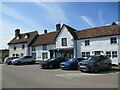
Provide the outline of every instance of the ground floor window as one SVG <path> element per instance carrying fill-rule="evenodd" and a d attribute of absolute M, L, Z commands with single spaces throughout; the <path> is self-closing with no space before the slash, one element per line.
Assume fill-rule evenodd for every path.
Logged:
<path fill-rule="evenodd" d="M 25 56 L 23 55 L 25 54 L 21 53 L 21 57 Z"/>
<path fill-rule="evenodd" d="M 109 57 L 115 58 L 119 57 L 117 55 L 117 51 L 106 51 L 106 55 Z"/>
<path fill-rule="evenodd" d="M 112 51 L 112 58 L 117 58 L 117 51 Z"/>
<path fill-rule="evenodd" d="M 111 57 L 111 51 L 106 51 L 106 55 L 109 57 Z"/>
<path fill-rule="evenodd" d="M 36 59 L 36 53 L 32 53 L 32 57 Z"/>
<path fill-rule="evenodd" d="M 43 59 L 48 59 L 48 53 L 46 52 L 44 53 L 42 53 L 42 59 L 45 60 Z"/>
<path fill-rule="evenodd" d="M 89 57 L 90 56 L 90 52 L 82 52 L 82 57 Z"/>

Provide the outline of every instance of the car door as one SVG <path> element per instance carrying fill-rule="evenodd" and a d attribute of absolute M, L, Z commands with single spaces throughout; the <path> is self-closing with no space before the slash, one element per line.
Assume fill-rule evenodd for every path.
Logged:
<path fill-rule="evenodd" d="M 104 56 L 100 56 L 98 62 L 98 66 L 101 71 L 102 68 L 103 70 L 105 66 L 104 57 Z"/>

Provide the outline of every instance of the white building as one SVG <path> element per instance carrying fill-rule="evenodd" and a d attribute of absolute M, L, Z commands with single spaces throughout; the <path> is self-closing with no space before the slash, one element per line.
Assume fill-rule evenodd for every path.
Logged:
<path fill-rule="evenodd" d="M 68 58 L 77 57 L 87 57 L 91 55 L 98 55 L 103 54 L 109 56 L 112 60 L 113 64 L 117 64 L 120 63 L 120 54 L 119 56 L 120 50 L 120 43 L 119 45 L 120 39 L 120 26 L 114 23 L 112 23 L 112 25 L 98 27 L 82 30 L 76 30 L 64 24 L 63 24 L 61 28 L 60 24 L 58 24 L 56 26 L 56 31 L 52 32 L 47 32 L 47 30 L 44 31 L 44 34 L 38 35 L 37 32 L 34 33 L 32 37 L 29 41 L 29 44 L 27 43 L 28 41 L 27 39 L 25 43 L 24 41 L 24 44 L 26 48 L 23 51 L 22 47 L 23 43 L 22 42 L 16 43 L 18 39 L 17 38 L 17 37 L 13 39 L 13 41 L 16 40 L 16 42 L 11 44 L 12 40 L 9 44 L 9 46 L 10 56 L 14 56 L 14 54 L 24 55 L 30 55 L 36 58 L 36 60 L 47 60 L 48 58 L 61 56 L 70 57 Z M 16 46 L 16 50 L 14 50 L 14 46 Z M 20 54 L 23 53 L 25 54 Z"/>

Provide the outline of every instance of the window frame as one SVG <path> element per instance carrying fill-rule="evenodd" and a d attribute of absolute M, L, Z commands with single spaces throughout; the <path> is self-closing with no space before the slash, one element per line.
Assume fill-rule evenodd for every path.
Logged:
<path fill-rule="evenodd" d="M 62 38 L 61 40 L 62 46 L 67 46 L 67 38 Z"/>
<path fill-rule="evenodd" d="M 117 37 L 110 37 L 110 44 L 117 44 Z"/>
<path fill-rule="evenodd" d="M 34 45 L 32 48 L 32 51 L 36 51 L 36 47 Z"/>
<path fill-rule="evenodd" d="M 90 44 L 90 40 L 85 40 L 85 46 L 89 46 Z"/>
<path fill-rule="evenodd" d="M 118 52 L 116 51 L 112 51 L 112 58 L 118 58 Z"/>

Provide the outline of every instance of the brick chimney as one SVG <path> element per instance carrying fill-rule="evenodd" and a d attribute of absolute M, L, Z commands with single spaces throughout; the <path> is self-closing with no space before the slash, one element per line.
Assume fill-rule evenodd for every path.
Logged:
<path fill-rule="evenodd" d="M 20 29 L 16 29 L 15 32 L 15 37 L 19 36 L 20 34 Z"/>
<path fill-rule="evenodd" d="M 56 24 L 56 31 L 60 31 L 61 25 L 60 24 Z"/>
<path fill-rule="evenodd" d="M 47 33 L 47 30 L 44 30 L 44 34 Z"/>

